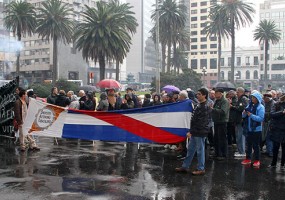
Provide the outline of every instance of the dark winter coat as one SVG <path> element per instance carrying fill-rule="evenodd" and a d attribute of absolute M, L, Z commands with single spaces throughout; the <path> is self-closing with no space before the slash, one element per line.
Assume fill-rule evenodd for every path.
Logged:
<path fill-rule="evenodd" d="M 59 106 L 64 107 L 68 106 L 70 103 L 70 99 L 64 95 L 63 94 L 59 94 L 56 99 L 55 101 L 55 105 Z"/>
<path fill-rule="evenodd" d="M 55 105 L 56 100 L 57 96 L 58 95 L 52 95 L 52 94 L 48 96 L 47 99 L 47 103 L 49 103 Z"/>
<path fill-rule="evenodd" d="M 281 143 L 285 143 L 285 115 L 283 112 L 285 108 L 285 102 L 277 102 L 273 107 L 273 108 L 270 114 L 271 119 L 270 126 L 270 139 L 275 142 Z"/>
<path fill-rule="evenodd" d="M 234 112 L 234 119 L 233 119 L 236 124 L 238 124 L 242 123 L 242 113 L 244 110 L 248 105 L 248 97 L 246 95 L 242 95 L 241 97 L 236 100 L 238 101 L 234 103 L 234 102 L 232 103 L 231 112 Z"/>
<path fill-rule="evenodd" d="M 213 121 L 215 124 L 226 123 L 229 121 L 229 113 L 230 107 L 229 109 L 229 104 L 228 100 L 223 97 L 220 99 L 216 99 L 216 100 L 213 107 L 212 112 L 212 117 Z"/>
<path fill-rule="evenodd" d="M 151 104 L 150 99 L 146 99 L 148 98 L 144 99 L 142 106 L 143 107 L 147 107 L 151 106 Z"/>
<path fill-rule="evenodd" d="M 193 115 L 191 121 L 191 126 L 190 133 L 191 133 L 193 137 L 206 137 L 208 134 L 210 130 L 211 108 L 210 110 L 209 104 L 206 102 L 201 103 L 197 104 L 197 105 L 193 113 Z"/>

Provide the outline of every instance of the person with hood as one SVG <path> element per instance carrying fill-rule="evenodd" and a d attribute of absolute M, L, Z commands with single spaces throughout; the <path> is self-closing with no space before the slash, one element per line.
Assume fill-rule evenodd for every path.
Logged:
<path fill-rule="evenodd" d="M 280 146 L 281 146 L 282 150 L 281 159 L 281 169 L 285 169 L 284 164 L 285 166 L 285 94 L 284 94 L 280 97 L 279 102 L 276 103 L 271 111 L 270 116 L 271 117 L 270 128 L 269 132 L 270 138 L 273 142 L 273 158 L 271 164 L 267 167 L 272 168 L 276 168 L 278 156 L 278 154 Z"/>
<path fill-rule="evenodd" d="M 264 121 L 265 109 L 261 102 L 262 102 L 262 97 L 260 93 L 259 92 L 255 92 L 251 94 L 251 100 L 249 104 L 243 112 L 242 114 L 243 120 L 243 131 L 245 135 L 246 139 L 246 157 L 242 162 L 241 164 L 246 165 L 248 165 L 252 163 L 251 158 L 252 160 L 252 149 L 254 150 L 255 158 L 254 157 L 253 167 L 258 168 L 260 165 L 260 141 L 262 129 L 262 122 Z"/>
<path fill-rule="evenodd" d="M 100 100 L 98 105 L 96 109 L 98 111 L 108 111 L 109 103 L 107 99 L 107 94 L 104 92 L 102 92 L 100 96 Z"/>

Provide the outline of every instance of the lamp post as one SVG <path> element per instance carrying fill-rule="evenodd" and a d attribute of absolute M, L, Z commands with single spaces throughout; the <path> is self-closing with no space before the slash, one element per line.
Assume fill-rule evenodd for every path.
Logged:
<path fill-rule="evenodd" d="M 159 13 L 158 4 L 158 0 L 156 0 L 156 44 L 155 44 L 157 59 L 157 64 L 156 68 L 157 66 L 156 73 L 156 92 L 159 93 L 160 93 L 160 58 L 159 41 Z"/>
<path fill-rule="evenodd" d="M 203 83 L 206 88 L 207 86 L 205 78 L 207 71 L 205 65 L 202 69 L 203 75 Z"/>

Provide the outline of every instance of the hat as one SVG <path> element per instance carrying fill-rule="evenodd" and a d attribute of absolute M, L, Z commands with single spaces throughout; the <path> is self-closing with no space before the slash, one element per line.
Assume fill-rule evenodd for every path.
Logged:
<path fill-rule="evenodd" d="M 215 92 L 219 92 L 224 93 L 224 89 L 222 88 L 215 88 Z"/>
<path fill-rule="evenodd" d="M 272 93 L 270 92 L 266 92 L 266 93 L 262 95 L 265 97 L 270 97 L 268 98 L 272 97 Z"/>

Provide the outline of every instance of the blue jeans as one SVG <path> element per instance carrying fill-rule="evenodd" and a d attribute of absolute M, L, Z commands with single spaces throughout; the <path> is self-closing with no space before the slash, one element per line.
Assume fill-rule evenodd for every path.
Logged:
<path fill-rule="evenodd" d="M 205 141 L 206 137 L 191 137 L 190 141 L 188 145 L 187 155 L 183 163 L 182 167 L 185 168 L 189 168 L 189 167 L 191 164 L 196 151 L 197 151 L 198 164 L 197 169 L 200 170 L 204 170 L 205 168 Z"/>
<path fill-rule="evenodd" d="M 245 154 L 245 136 L 243 134 L 243 129 L 242 124 L 236 124 L 236 140 L 238 152 L 241 154 Z"/>

